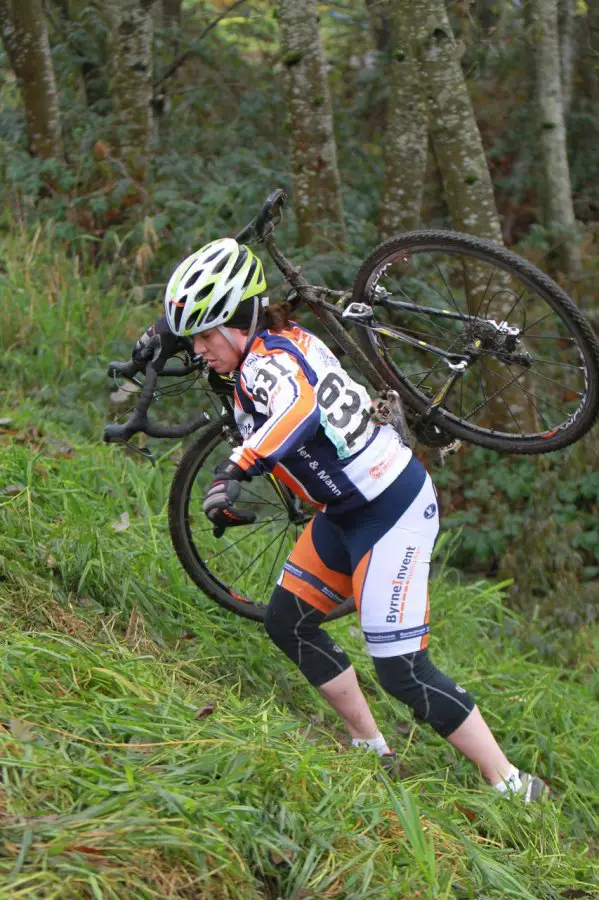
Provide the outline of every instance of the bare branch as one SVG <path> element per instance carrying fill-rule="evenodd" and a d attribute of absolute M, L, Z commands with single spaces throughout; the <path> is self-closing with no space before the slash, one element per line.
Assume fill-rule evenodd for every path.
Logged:
<path fill-rule="evenodd" d="M 166 71 L 154 84 L 154 91 L 176 72 L 185 61 L 196 53 L 196 47 L 199 42 L 202 41 L 213 28 L 232 11 L 243 4 L 247 0 L 234 0 L 236 1 L 204 29 L 196 40 L 194 47 L 186 51 L 177 58 L 169 67 Z"/>

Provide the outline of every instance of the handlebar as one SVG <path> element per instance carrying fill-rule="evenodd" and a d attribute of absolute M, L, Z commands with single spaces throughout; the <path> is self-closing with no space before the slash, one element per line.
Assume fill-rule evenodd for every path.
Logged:
<path fill-rule="evenodd" d="M 267 225 L 271 223 L 273 216 L 287 203 L 288 195 L 284 190 L 279 188 L 272 192 L 267 198 L 260 211 L 257 216 L 253 219 L 235 236 L 235 240 L 239 243 L 243 243 L 255 236 L 259 241 L 272 231 L 272 227 L 267 229 Z"/>
<path fill-rule="evenodd" d="M 152 359 L 143 361 L 131 360 L 127 362 L 112 361 L 108 367 L 108 374 L 128 378 L 141 387 L 137 407 L 126 423 L 121 425 L 111 424 L 104 426 L 104 441 L 109 442 L 126 442 L 137 433 L 142 432 L 151 437 L 162 438 L 180 438 L 190 434 L 210 419 L 205 412 L 192 421 L 178 426 L 163 426 L 151 422 L 148 416 L 148 409 L 154 397 L 158 375 L 171 376 L 184 376 L 200 370 L 202 365 L 201 360 L 197 360 L 188 365 L 163 365 L 163 361 L 159 359 L 159 341 L 154 348 L 154 355 Z M 279 188 L 270 193 L 257 215 L 234 238 L 240 243 L 256 238 L 259 242 L 267 238 L 267 247 L 271 253 L 272 233 L 274 229 L 273 218 L 280 211 L 287 201 L 288 197 L 286 192 Z M 135 376 L 145 369 L 145 379 L 143 384 Z M 148 350 L 153 349 L 150 343 Z"/>
<path fill-rule="evenodd" d="M 146 362 L 139 363 L 134 360 L 126 362 L 113 361 L 108 364 L 107 374 L 110 376 L 117 375 L 126 378 L 139 384 L 136 380 L 136 375 L 146 368 Z M 178 377 L 187 375 L 199 369 L 198 363 L 193 363 L 182 366 L 176 365 L 170 366 L 166 365 L 160 370 L 159 375 Z"/>
<path fill-rule="evenodd" d="M 190 434 L 204 424 L 210 418 L 204 413 L 188 423 L 177 426 L 162 426 L 151 422 L 147 414 L 154 395 L 159 372 L 155 369 L 150 361 L 147 365 L 133 360 L 127 362 L 110 362 L 107 374 L 118 374 L 139 383 L 134 376 L 145 367 L 146 375 L 136 408 L 126 423 L 119 425 L 111 424 L 105 426 L 103 436 L 105 442 L 125 442 L 138 432 L 142 432 L 151 437 L 162 438 L 180 438 Z M 196 363 L 188 366 L 166 366 L 160 371 L 161 375 L 183 376 L 199 369 L 200 365 Z"/>

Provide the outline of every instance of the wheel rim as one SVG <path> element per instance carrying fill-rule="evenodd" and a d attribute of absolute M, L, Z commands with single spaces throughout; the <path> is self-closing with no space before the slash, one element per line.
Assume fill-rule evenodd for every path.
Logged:
<path fill-rule="evenodd" d="M 454 354 L 453 363 L 462 357 L 470 360 L 463 376 L 457 378 L 442 404 L 443 415 L 475 434 L 500 436 L 521 442 L 554 438 L 577 421 L 589 405 L 588 351 L 576 325 L 559 312 L 547 288 L 524 272 L 517 272 L 473 249 L 426 246 L 395 250 L 380 261 L 369 276 L 362 299 L 374 305 L 374 324 L 402 330 L 415 340 Z M 372 347 L 378 352 L 421 408 L 429 406 L 451 375 L 449 362 L 425 347 L 406 344 L 393 335 L 370 331 L 367 336 Z M 453 318 L 432 314 L 429 310 L 447 310 Z"/>
<path fill-rule="evenodd" d="M 265 476 L 252 479 L 248 484 L 242 483 L 240 495 L 234 506 L 247 510 L 251 509 L 257 516 L 256 522 L 250 525 L 226 529 L 222 538 L 214 538 L 212 525 L 203 512 L 202 505 L 205 494 L 212 480 L 216 466 L 230 457 L 231 445 L 217 435 L 189 475 L 185 516 L 185 526 L 190 547 L 197 561 L 213 584 L 241 603 L 258 608 L 265 608 L 270 599 L 275 582 L 285 561 L 301 532 L 313 513 L 297 501 L 294 513 L 296 520 L 291 521 L 286 488 L 275 480 Z"/>

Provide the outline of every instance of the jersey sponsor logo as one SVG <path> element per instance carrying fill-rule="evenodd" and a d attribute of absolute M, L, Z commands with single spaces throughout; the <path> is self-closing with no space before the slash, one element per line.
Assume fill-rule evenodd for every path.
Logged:
<path fill-rule="evenodd" d="M 381 477 L 388 469 L 391 464 L 395 458 L 396 454 L 394 452 L 378 463 L 374 465 L 370 468 L 369 473 L 373 478 L 377 479 Z"/>
<path fill-rule="evenodd" d="M 425 624 L 413 628 L 395 631 L 385 632 L 374 632 L 364 631 L 364 636 L 368 644 L 383 643 L 392 643 L 400 641 L 409 640 L 414 638 L 423 636 L 429 633 L 429 625 Z"/>
<path fill-rule="evenodd" d="M 336 497 L 340 497 L 342 493 L 341 491 L 331 478 L 326 472 L 326 471 L 322 469 L 318 471 L 317 476 L 331 491 Z"/>
<path fill-rule="evenodd" d="M 411 577 L 414 571 L 415 566 L 419 553 L 416 546 L 407 546 L 405 549 L 405 554 L 393 584 L 392 592 L 390 600 L 389 611 L 386 617 L 386 622 L 392 624 L 403 622 L 404 609 Z"/>
<path fill-rule="evenodd" d="M 314 459 L 303 445 L 297 451 L 299 456 L 306 460 L 311 460 L 308 464 L 314 475 L 329 488 L 335 497 L 340 497 L 343 493 L 324 468 L 322 468 L 318 460 Z"/>
<path fill-rule="evenodd" d="M 434 517 L 437 507 L 435 503 L 432 503 L 425 509 L 424 514 L 424 519 L 430 519 Z"/>

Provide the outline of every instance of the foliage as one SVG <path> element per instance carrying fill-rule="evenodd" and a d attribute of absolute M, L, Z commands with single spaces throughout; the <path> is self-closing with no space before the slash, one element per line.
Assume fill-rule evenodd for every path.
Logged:
<path fill-rule="evenodd" d="M 453 465 L 436 473 L 435 482 L 441 488 L 443 527 L 461 530 L 461 541 L 455 557 L 456 564 L 467 569 L 515 578 L 515 584 L 510 594 L 513 604 L 528 611 L 538 605 L 541 618 L 547 617 L 565 627 L 596 617 L 599 567 L 599 536 L 596 529 L 599 506 L 599 482 L 596 439 L 592 435 L 562 453 L 558 458 L 514 458 L 479 448 L 469 447 Z"/>
<path fill-rule="evenodd" d="M 142 189 L 111 153 L 114 136 L 102 3 L 47 3 L 66 150 L 65 161 L 42 162 L 28 156 L 18 88 L 4 58 L 0 57 L 0 371 L 4 390 L 0 412 L 0 754 L 1 896 L 42 898 L 265 897 L 528 897 L 591 896 L 595 892 L 597 723 L 592 716 L 598 641 L 592 610 L 598 572 L 596 448 L 590 439 L 553 460 L 510 459 L 470 447 L 433 474 L 441 491 L 453 562 L 471 574 L 465 579 L 449 566 L 442 546 L 432 590 L 434 659 L 472 691 L 514 762 L 549 779 L 555 799 L 544 811 L 506 803 L 490 793 L 467 764 L 430 732 L 414 724 L 378 687 L 354 620 L 332 625 L 333 634 L 352 654 L 377 718 L 398 747 L 404 773 L 402 786 L 384 782 L 371 758 L 348 753 L 332 712 L 255 626 L 216 609 L 189 584 L 170 547 L 164 512 L 178 446 L 159 443 L 155 470 L 97 442 L 103 422 L 111 415 L 104 371 L 109 359 L 128 357 L 132 343 L 157 313 L 162 286 L 177 260 L 203 241 L 239 230 L 273 186 L 289 186 L 286 114 L 279 87 L 278 33 L 272 0 L 255 0 L 198 39 L 223 8 L 222 2 L 185 2 L 182 34 L 158 27 L 154 58 L 156 80 L 183 49 L 195 51 L 168 86 L 156 124 L 150 180 Z M 449 4 L 465 47 L 463 62 L 488 155 L 507 240 L 540 264 L 550 250 L 532 184 L 534 156 L 526 107 L 527 54 L 521 14 L 523 4 Z M 373 248 L 383 175 L 385 88 L 362 3 L 323 3 L 318 6 L 329 68 L 348 231 L 347 253 L 297 254 L 309 277 L 337 287 L 349 285 L 360 260 Z M 580 57 L 569 124 L 569 139 L 577 215 L 586 224 L 584 304 L 596 306 L 597 98 L 588 57 Z M 431 159 L 424 224 L 448 224 Z M 489 13 L 481 41 L 466 33 L 480 7 Z M 502 587 L 475 580 L 481 571 L 517 580 Z M 206 399 L 192 391 L 178 407 L 182 415 Z M 283 223 L 282 242 L 294 245 L 293 212 Z"/>
<path fill-rule="evenodd" d="M 12 385 L 5 401 L 7 409 L 25 409 L 28 402 L 49 404 L 52 418 L 86 436 L 99 435 L 103 422 L 112 415 L 125 416 L 129 407 L 115 411 L 109 404 L 106 364 L 112 359 L 127 359 L 134 340 L 159 313 L 161 288 L 127 289 L 128 278 L 123 275 L 122 245 L 115 245 L 102 262 L 91 263 L 92 250 L 82 241 L 80 255 L 70 256 L 63 252 L 52 221 L 31 236 L 5 221 L 3 254 L 0 272 L 0 321 L 4 351 L 0 356 L 0 374 Z M 516 458 L 466 446 L 442 468 L 432 473 L 442 496 L 443 527 L 462 530 L 462 542 L 454 560 L 466 571 L 515 578 L 510 602 L 528 610 L 538 604 L 540 617 L 556 618 L 564 628 L 594 616 L 599 561 L 596 523 L 599 494 L 595 438 L 593 433 L 578 446 L 547 458 Z M 354 261 L 349 257 L 329 254 L 311 259 L 306 269 L 309 277 L 336 285 L 347 284 Z M 195 384 L 177 405 L 177 415 L 183 416 L 211 405 Z M 173 416 L 168 392 L 157 406 L 163 416 Z M 271 285 L 276 297 L 277 287 L 274 278 Z"/>
<path fill-rule="evenodd" d="M 118 241 L 130 280 L 159 281 L 180 257 L 203 241 L 236 230 L 255 210 L 268 190 L 277 185 L 290 186 L 286 113 L 280 87 L 278 34 L 275 2 L 264 0 L 242 5 L 201 38 L 206 28 L 223 12 L 223 3 L 202 1 L 184 5 L 184 29 L 176 34 L 156 21 L 154 82 L 158 83 L 178 54 L 191 50 L 191 57 L 159 88 L 167 93 L 157 106 L 151 176 L 142 192 L 112 153 L 114 130 L 107 73 L 107 24 L 103 4 L 72 1 L 51 8 L 49 20 L 55 69 L 60 89 L 66 162 L 41 164 L 27 155 L 23 119 L 17 88 L 4 59 L 0 124 L 0 198 L 19 216 L 31 223 L 39 217 L 54 218 L 59 236 L 71 241 L 87 236 L 100 263 Z M 466 16 L 461 4 L 451 4 L 453 25 L 467 47 L 463 61 L 494 180 L 496 195 L 508 243 L 519 241 L 538 220 L 538 205 L 534 191 L 534 146 L 527 92 L 528 50 L 522 12 L 515 7 L 502 14 L 484 8 Z M 320 28 L 326 48 L 347 217 L 350 254 L 363 255 L 376 241 L 375 223 L 382 186 L 386 102 L 383 55 L 374 53 L 365 3 L 320 4 Z M 580 58 L 569 126 L 574 197 L 581 220 L 596 220 L 597 161 L 592 151 L 598 111 Z M 432 203 L 425 212 L 425 224 L 447 224 L 446 214 Z M 150 218 L 157 238 L 153 244 L 144 239 L 142 222 Z M 429 168 L 429 192 L 435 186 L 435 166 Z"/>
<path fill-rule="evenodd" d="M 400 751 L 403 784 L 386 783 L 369 754 L 352 754 L 332 712 L 268 640 L 259 626 L 217 609 L 189 584 L 168 543 L 164 502 L 174 467 L 166 455 L 154 470 L 114 449 L 86 442 L 46 420 L 42 435 L 32 435 L 26 425 L 34 410 L 16 413 L 13 431 L 0 440 L 0 620 L 2 627 L 0 710 L 2 756 L 0 882 L 10 897 L 186 897 L 332 897 L 458 896 L 555 898 L 565 891 L 594 892 L 596 874 L 588 850 L 597 826 L 592 800 L 599 742 L 591 699 L 593 631 L 585 628 L 565 651 L 577 663 L 568 670 L 539 660 L 530 643 L 540 637 L 530 623 L 504 608 L 500 589 L 482 582 L 462 583 L 440 555 L 438 577 L 432 582 L 433 658 L 472 690 L 514 762 L 549 779 L 555 799 L 543 810 L 492 795 L 469 765 L 429 730 L 416 725 L 379 688 L 354 619 L 334 623 L 333 636 L 350 651 L 378 721 Z M 115 529 L 126 510 L 129 527 Z"/>

